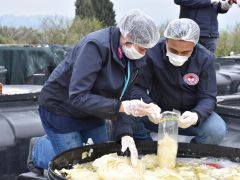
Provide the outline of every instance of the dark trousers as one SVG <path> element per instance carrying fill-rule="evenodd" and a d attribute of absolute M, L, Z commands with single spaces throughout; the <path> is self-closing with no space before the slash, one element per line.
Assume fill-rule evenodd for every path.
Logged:
<path fill-rule="evenodd" d="M 203 37 L 201 37 L 200 36 L 199 43 L 212 52 L 215 53 L 216 48 L 217 44 L 217 40 L 218 38 Z"/>
<path fill-rule="evenodd" d="M 191 127 L 185 129 L 179 128 L 179 135 L 191 136 L 195 136 L 194 137 L 191 141 L 192 143 L 211 144 L 218 144 L 222 141 L 225 136 L 227 131 L 226 129 L 226 125 L 224 121 L 217 113 L 213 112 L 207 119 L 202 122 L 200 126 L 196 127 L 191 126 Z M 149 121 L 147 117 L 143 117 L 139 118 L 134 117 L 132 118 L 133 124 L 132 126 L 133 130 L 133 136 L 135 140 L 150 140 L 152 139 L 150 135 L 151 132 L 158 132 L 158 125 L 154 124 L 153 123 Z"/>

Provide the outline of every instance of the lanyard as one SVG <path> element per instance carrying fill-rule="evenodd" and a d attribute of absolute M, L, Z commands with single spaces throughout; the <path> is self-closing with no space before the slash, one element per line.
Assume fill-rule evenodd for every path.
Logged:
<path fill-rule="evenodd" d="M 127 79 L 125 75 L 125 84 L 123 90 L 122 89 L 121 95 L 119 99 L 121 100 L 126 91 L 130 78 L 130 60 L 128 60 L 127 69 L 128 67 L 127 72 Z"/>

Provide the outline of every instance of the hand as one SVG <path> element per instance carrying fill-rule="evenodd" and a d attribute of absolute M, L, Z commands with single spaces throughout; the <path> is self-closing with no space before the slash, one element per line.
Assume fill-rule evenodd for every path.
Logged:
<path fill-rule="evenodd" d="M 135 143 L 132 137 L 128 136 L 123 136 L 121 139 L 121 144 L 122 146 L 121 151 L 124 152 L 128 149 L 127 148 L 129 149 L 131 155 L 130 156 L 131 158 L 131 162 L 133 166 L 136 166 L 137 165 L 138 155 L 138 151 L 137 151 Z"/>
<path fill-rule="evenodd" d="M 162 117 L 161 113 L 160 115 L 161 112 L 161 108 L 155 104 L 151 103 L 150 103 L 152 110 L 151 114 L 148 115 L 149 120 L 155 124 L 158 124 L 160 120 Z"/>
<path fill-rule="evenodd" d="M 140 100 L 127 100 L 129 101 L 124 101 L 123 100 L 122 105 L 124 112 L 128 115 L 132 115 L 136 117 L 140 117 L 149 115 L 151 112 L 151 105 L 149 104 L 147 104 Z"/>
<path fill-rule="evenodd" d="M 228 0 L 229 4 L 233 4 L 233 3 L 237 4 L 237 0 L 229 0 L 229 2 Z"/>
<path fill-rule="evenodd" d="M 221 0 L 211 0 L 211 4 L 217 5 L 220 1 Z"/>
<path fill-rule="evenodd" d="M 240 0 L 229 0 L 229 4 L 231 4 L 232 6 L 233 3 L 238 5 L 240 8 Z"/>
<path fill-rule="evenodd" d="M 180 128 L 184 128 L 184 129 L 196 124 L 198 120 L 198 116 L 197 113 L 188 111 L 185 111 L 182 115 L 179 120 L 179 126 Z"/>
<path fill-rule="evenodd" d="M 232 5 L 232 1 L 231 0 L 229 1 L 225 0 L 227 1 L 223 0 L 220 0 L 221 6 L 222 11 L 223 10 L 227 10 L 226 11 L 230 9 Z"/>
<path fill-rule="evenodd" d="M 237 3 L 240 9 L 240 0 L 236 0 Z"/>

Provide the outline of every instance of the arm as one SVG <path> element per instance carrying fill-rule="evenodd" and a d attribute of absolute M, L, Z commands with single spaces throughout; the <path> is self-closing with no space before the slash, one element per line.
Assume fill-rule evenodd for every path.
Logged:
<path fill-rule="evenodd" d="M 209 0 L 174 0 L 175 4 L 191 8 L 202 8 L 206 7 L 211 6 L 211 1 Z"/>
<path fill-rule="evenodd" d="M 112 121 L 113 125 L 113 135 L 115 140 L 119 142 L 121 142 L 121 151 L 124 153 L 128 148 L 130 152 L 131 162 L 134 167 L 135 166 L 137 165 L 138 157 L 138 152 L 134 141 L 132 137 L 133 136 L 132 127 L 131 117 L 123 113 L 119 113 L 119 115 L 116 121 Z"/>
<path fill-rule="evenodd" d="M 134 86 L 132 87 L 131 92 L 131 98 L 134 99 L 141 99 L 146 103 L 150 103 L 154 102 L 149 96 L 147 92 L 151 88 L 152 84 L 153 72 L 152 63 L 151 65 L 150 60 L 149 58 L 147 66 L 143 67 L 140 71 L 139 75 Z"/>
<path fill-rule="evenodd" d="M 215 108 L 216 102 L 217 89 L 216 80 L 216 74 L 214 69 L 213 60 L 204 70 L 201 74 L 199 80 L 200 78 L 198 93 L 198 102 L 194 109 L 192 109 L 193 112 L 197 112 L 197 113 L 199 117 L 199 122 L 200 122 L 205 119 L 212 113 Z M 213 57 L 212 57 L 213 59 L 215 58 Z"/>
<path fill-rule="evenodd" d="M 113 135 L 115 140 L 118 141 L 122 138 L 120 137 L 127 136 L 125 135 L 133 136 L 132 127 L 132 119 L 131 119 L 132 117 L 127 115 L 124 113 L 119 113 L 119 114 L 116 120 L 114 121 L 112 121 L 113 129 Z"/>
<path fill-rule="evenodd" d="M 94 94 L 91 91 L 97 78 L 98 74 L 102 67 L 104 55 L 100 53 L 99 49 L 97 49 L 101 46 L 97 46 L 95 42 L 89 42 L 82 46 L 76 53 L 75 58 L 77 58 L 73 67 L 72 74 L 69 86 L 69 97 L 71 104 L 75 107 L 80 108 L 78 109 L 87 113 L 94 115 L 101 118 L 107 118 L 111 119 L 116 117 L 118 113 L 120 106 L 120 101 L 116 99 L 107 98 L 103 96 Z"/>

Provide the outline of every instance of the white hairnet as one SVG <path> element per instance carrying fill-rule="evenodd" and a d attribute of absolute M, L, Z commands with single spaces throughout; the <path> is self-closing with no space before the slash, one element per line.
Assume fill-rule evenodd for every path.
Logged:
<path fill-rule="evenodd" d="M 121 34 L 125 37 L 129 34 L 129 38 L 131 38 L 127 41 L 136 44 L 138 44 L 143 47 L 146 48 L 151 48 L 156 45 L 159 40 L 160 36 L 157 26 L 152 19 L 152 18 L 143 12 L 139 10 L 131 10 L 121 19 L 118 25 L 120 29 Z"/>
<path fill-rule="evenodd" d="M 198 42 L 200 34 L 200 29 L 197 23 L 194 21 L 190 19 L 184 18 L 180 18 L 182 19 L 177 19 L 170 22 L 164 32 L 164 37 L 177 40 L 181 40 L 193 42 L 195 45 Z"/>

